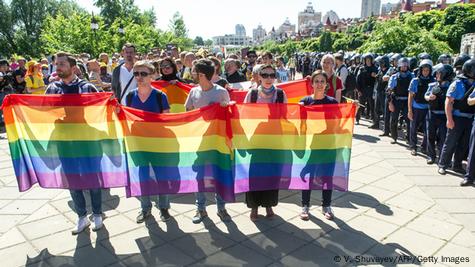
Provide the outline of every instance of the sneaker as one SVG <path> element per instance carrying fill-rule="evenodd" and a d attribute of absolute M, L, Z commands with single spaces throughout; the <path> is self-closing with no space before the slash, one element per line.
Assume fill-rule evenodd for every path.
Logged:
<path fill-rule="evenodd" d="M 252 208 L 251 211 L 250 216 L 250 220 L 254 222 L 255 221 L 257 221 L 258 217 L 258 209 L 256 208 Z"/>
<path fill-rule="evenodd" d="M 370 129 L 379 129 L 379 125 L 375 124 L 372 125 L 367 127 Z"/>
<path fill-rule="evenodd" d="M 150 215 L 151 217 L 151 212 L 149 211 L 142 211 L 144 210 L 140 211 L 138 217 L 137 215 L 136 222 L 139 223 L 143 223 Z"/>
<path fill-rule="evenodd" d="M 272 207 L 267 207 L 266 210 L 266 216 L 267 218 L 271 218 L 275 215 L 273 211 Z"/>
<path fill-rule="evenodd" d="M 218 211 L 217 215 L 218 215 L 223 222 L 227 222 L 231 221 L 231 217 L 224 208 L 223 210 Z"/>
<path fill-rule="evenodd" d="M 160 209 L 160 218 L 162 222 L 166 222 L 166 221 L 170 220 L 171 216 L 169 213 L 168 209 Z"/>
<path fill-rule="evenodd" d="M 99 215 L 94 214 L 93 217 L 93 225 L 94 225 L 92 229 L 94 232 L 100 230 L 103 226 L 103 221 L 102 214 L 97 214 Z"/>
<path fill-rule="evenodd" d="M 80 218 L 79 217 L 76 228 L 72 231 L 72 235 L 76 235 L 80 233 L 90 226 L 90 221 L 86 218 L 88 217 L 84 216 Z"/>
<path fill-rule="evenodd" d="M 441 167 L 438 169 L 438 173 L 442 175 L 446 175 L 446 169 Z"/>
<path fill-rule="evenodd" d="M 435 159 L 431 158 L 430 158 L 428 159 L 427 160 L 427 164 L 431 165 L 435 163 Z"/>
<path fill-rule="evenodd" d="M 417 156 L 417 149 L 411 149 L 411 155 L 413 156 Z"/>
<path fill-rule="evenodd" d="M 326 219 L 331 220 L 335 219 L 334 218 L 334 214 L 332 210 L 331 206 L 326 206 L 328 207 L 322 207 L 322 212 Z"/>
<path fill-rule="evenodd" d="M 309 212 L 309 208 L 308 206 L 304 206 L 303 208 L 302 206 L 302 211 L 300 215 L 300 218 L 305 221 L 308 221 L 310 216 Z"/>
<path fill-rule="evenodd" d="M 204 209 L 203 211 L 197 210 L 193 218 L 192 217 L 192 222 L 196 224 L 201 223 L 203 219 L 207 217 L 208 216 L 206 211 Z"/>
<path fill-rule="evenodd" d="M 473 180 L 465 179 L 460 183 L 460 186 L 464 187 L 465 186 L 469 186 L 475 183 L 474 182 Z"/>
<path fill-rule="evenodd" d="M 397 142 L 397 141 L 398 140 L 394 139 L 389 143 L 394 144 L 398 143 Z"/>

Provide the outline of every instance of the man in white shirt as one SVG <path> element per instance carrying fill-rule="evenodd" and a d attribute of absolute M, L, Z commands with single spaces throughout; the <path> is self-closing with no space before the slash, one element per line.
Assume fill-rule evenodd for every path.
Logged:
<path fill-rule="evenodd" d="M 125 96 L 131 91 L 137 87 L 137 83 L 133 76 L 133 67 L 135 63 L 136 59 L 136 50 L 135 45 L 128 43 L 123 46 L 122 51 L 122 55 L 124 59 L 124 63 L 123 63 L 118 66 L 113 70 L 112 79 L 112 90 L 118 99 L 121 104 L 125 105 L 126 100 Z"/>

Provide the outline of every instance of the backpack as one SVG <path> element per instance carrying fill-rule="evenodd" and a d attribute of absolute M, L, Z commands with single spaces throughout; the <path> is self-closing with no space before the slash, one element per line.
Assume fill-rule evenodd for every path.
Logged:
<path fill-rule="evenodd" d="M 282 89 L 278 88 L 276 88 L 277 98 L 275 103 L 283 103 L 284 101 L 284 94 Z M 251 92 L 251 100 L 250 98 L 251 103 L 255 103 L 257 102 L 258 94 L 258 90 L 256 89 L 252 89 Z"/>
<path fill-rule="evenodd" d="M 155 90 L 157 91 L 156 98 L 157 103 L 159 108 L 159 113 L 161 113 L 163 112 L 162 99 L 163 92 L 160 90 Z M 126 106 L 130 107 L 130 106 L 132 102 L 132 98 L 134 94 L 133 90 L 132 92 L 129 92 L 126 97 Z"/>

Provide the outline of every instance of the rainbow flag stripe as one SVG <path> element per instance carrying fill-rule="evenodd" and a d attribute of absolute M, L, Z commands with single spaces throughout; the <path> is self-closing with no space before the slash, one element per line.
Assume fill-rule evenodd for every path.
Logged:
<path fill-rule="evenodd" d="M 179 114 L 155 114 L 129 108 L 123 107 L 124 113 L 123 124 L 130 183 L 127 189 L 127 196 L 133 196 L 201 192 L 216 192 L 228 201 L 234 201 L 234 188 L 231 165 L 230 133 L 227 125 L 228 110 L 217 105 L 212 105 L 201 109 Z"/>
<path fill-rule="evenodd" d="M 151 83 L 153 87 L 161 90 L 167 95 L 171 110 L 169 111 L 172 113 L 178 113 L 186 111 L 184 105 L 192 86 L 179 82 L 175 84 L 171 84 L 165 81 L 156 81 Z"/>
<path fill-rule="evenodd" d="M 96 188 L 122 187 L 127 185 L 127 173 L 123 142 L 123 135 L 121 125 L 114 111 L 114 106 L 109 104 L 111 93 L 101 93 L 99 94 L 65 95 L 9 95 L 4 99 L 3 107 L 6 127 L 12 160 L 20 191 L 26 191 L 36 183 L 45 188 L 89 189 Z"/>
<path fill-rule="evenodd" d="M 317 189 L 334 189 L 344 191 L 348 191 L 348 180 L 355 110 L 355 106 L 350 104 L 330 105 L 322 105 L 306 107 L 295 104 L 282 105 L 276 104 L 253 104 L 232 106 L 231 125 L 233 136 L 234 161 L 233 165 L 235 189 L 235 193 L 275 189 L 296 189 L 300 190 Z"/>

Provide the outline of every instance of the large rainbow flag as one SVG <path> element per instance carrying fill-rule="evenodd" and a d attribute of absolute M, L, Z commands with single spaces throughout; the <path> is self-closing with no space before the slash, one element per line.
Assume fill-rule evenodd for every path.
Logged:
<path fill-rule="evenodd" d="M 186 84 L 179 82 L 172 84 L 168 82 L 164 81 L 155 81 L 151 83 L 153 87 L 161 90 L 166 94 L 171 108 L 170 112 L 173 113 L 185 112 L 184 104 L 192 87 L 191 85 Z"/>
<path fill-rule="evenodd" d="M 231 166 L 231 153 L 230 134 L 227 122 L 228 110 L 216 104 L 201 109 L 179 114 L 156 114 L 124 107 L 123 124 L 130 182 L 127 192 L 128 196 L 201 192 L 218 192 L 226 201 L 234 201 L 234 187 Z"/>
<path fill-rule="evenodd" d="M 127 173 L 124 150 L 122 143 L 123 137 L 121 125 L 114 111 L 115 106 L 108 104 L 112 93 L 99 93 L 97 94 L 65 95 L 46 95 L 41 96 L 27 95 L 8 95 L 5 99 L 3 105 L 6 127 L 12 160 L 20 191 L 28 190 L 33 184 L 38 183 L 41 187 L 52 188 L 84 189 L 97 188 L 122 187 L 127 185 Z"/>
<path fill-rule="evenodd" d="M 338 104 L 304 107 L 297 104 L 284 105 L 280 104 L 253 104 L 249 105 L 237 105 L 232 107 L 231 125 L 233 134 L 235 193 L 274 189 L 332 189 L 348 191 L 348 184 L 349 168 L 355 112 L 355 106 L 351 104 Z"/>

